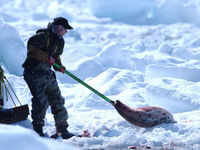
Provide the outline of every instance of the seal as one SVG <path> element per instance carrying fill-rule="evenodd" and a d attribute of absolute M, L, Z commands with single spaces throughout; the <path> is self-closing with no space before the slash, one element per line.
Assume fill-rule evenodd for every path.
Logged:
<path fill-rule="evenodd" d="M 149 107 L 135 108 L 131 108 L 124 104 L 118 100 L 113 104 L 113 105 L 120 115 L 127 120 L 127 121 L 136 126 L 143 127 L 152 127 L 162 123 L 176 123 L 172 114 L 166 110 L 162 108 L 158 107 Z"/>

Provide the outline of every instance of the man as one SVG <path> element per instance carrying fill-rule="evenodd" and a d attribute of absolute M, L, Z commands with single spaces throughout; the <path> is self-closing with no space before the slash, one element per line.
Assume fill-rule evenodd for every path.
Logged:
<path fill-rule="evenodd" d="M 67 30 L 73 29 L 69 24 L 67 18 L 59 17 L 54 19 L 53 23 L 49 23 L 47 28 L 38 30 L 35 35 L 34 35 L 28 40 L 27 47 L 27 57 L 22 67 L 24 67 L 24 78 L 29 87 L 30 90 L 33 97 L 32 100 L 32 108 L 31 113 L 33 129 L 41 136 L 44 136 L 43 130 L 45 114 L 47 109 L 50 104 L 51 110 L 54 116 L 55 123 L 57 134 L 55 135 L 61 135 L 65 139 L 71 138 L 74 134 L 69 133 L 67 129 L 68 125 L 67 120 L 68 116 L 67 111 L 64 106 L 64 99 L 61 95 L 61 93 L 57 83 L 55 73 L 51 69 L 52 64 L 53 66 L 54 60 L 58 64 L 62 66 L 60 69 L 54 68 L 54 70 L 64 73 L 65 69 L 61 62 L 60 55 L 62 54 L 64 46 L 64 42 L 63 35 L 67 33 Z"/>

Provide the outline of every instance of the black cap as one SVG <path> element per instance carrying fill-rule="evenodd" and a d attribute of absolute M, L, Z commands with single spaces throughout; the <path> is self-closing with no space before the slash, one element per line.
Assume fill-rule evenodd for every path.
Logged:
<path fill-rule="evenodd" d="M 53 23 L 55 24 L 53 25 L 61 25 L 66 29 L 72 29 L 74 28 L 70 26 L 67 19 L 66 19 L 62 17 L 58 17 L 56 18 L 55 18 Z"/>

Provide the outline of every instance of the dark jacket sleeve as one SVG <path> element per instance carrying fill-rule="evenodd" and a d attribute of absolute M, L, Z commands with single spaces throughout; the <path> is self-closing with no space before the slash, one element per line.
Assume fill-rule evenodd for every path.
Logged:
<path fill-rule="evenodd" d="M 29 51 L 30 47 L 30 46 L 34 46 L 41 50 L 46 51 L 47 47 L 47 42 L 48 38 L 47 33 L 43 32 L 40 32 L 36 34 L 29 39 L 27 45 Z"/>
<path fill-rule="evenodd" d="M 27 45 L 28 51 L 27 55 L 29 55 L 27 56 L 33 58 L 41 62 L 47 62 L 48 60 L 48 54 L 46 50 L 47 48 L 47 38 L 48 38 L 46 34 L 42 32 L 40 32 L 33 36 L 29 39 Z"/>

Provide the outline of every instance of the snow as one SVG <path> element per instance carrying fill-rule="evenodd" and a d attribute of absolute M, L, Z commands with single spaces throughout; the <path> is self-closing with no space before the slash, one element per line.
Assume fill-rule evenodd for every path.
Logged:
<path fill-rule="evenodd" d="M 198 19 L 200 15 L 199 8 L 200 4 L 199 1 L 195 0 L 175 0 L 177 1 L 171 0 L 140 0 L 142 1 L 134 0 L 120 0 L 114 1 L 116 0 L 110 0 L 109 2 L 106 0 L 100 0 L 102 1 L 94 0 L 89 0 L 88 3 L 89 3 L 89 7 L 91 11 L 95 16 L 100 17 L 107 17 L 111 18 L 115 21 L 119 21 L 124 22 L 130 24 L 146 25 L 146 24 L 150 25 L 161 24 L 168 24 L 180 22 L 180 21 L 185 22 L 191 22 L 198 25 L 200 24 L 199 19 Z"/>
<path fill-rule="evenodd" d="M 0 63 L 2 64 L 6 64 L 7 69 L 11 70 L 10 71 L 10 72 L 15 74 L 20 75 L 20 71 L 21 73 L 23 68 L 19 67 L 23 61 L 23 60 L 25 56 L 23 53 L 24 50 L 25 52 L 25 46 L 19 35 L 17 31 L 14 27 L 10 26 L 0 17 L 0 36 L 1 34 L 0 41 L 1 44 L 0 49 L 1 52 L 0 57 Z M 8 33 L 12 33 L 13 34 L 8 34 Z"/>
<path fill-rule="evenodd" d="M 84 0 L 81 2 L 77 0 L 54 1 L 48 0 L 41 2 L 40 0 L 28 1 L 23 0 L 11 1 L 1 0 L 0 21 L 0 63 L 4 68 L 6 76 L 20 100 L 23 104 L 27 104 L 31 107 L 31 94 L 22 76 L 23 70 L 21 66 L 26 56 L 26 43 L 30 36 L 34 34 L 37 29 L 46 27 L 49 21 L 51 22 L 55 16 L 62 16 L 68 18 L 70 23 L 74 27 L 73 31 L 69 31 L 65 38 L 65 47 L 62 57 L 61 55 L 62 62 L 68 70 L 112 100 L 119 100 L 132 108 L 137 108 L 149 106 L 156 106 L 164 108 L 172 113 L 177 123 L 173 124 L 163 124 L 150 128 L 141 128 L 132 125 L 122 118 L 112 106 L 104 100 L 66 75 L 57 72 L 58 83 L 61 91 L 65 99 L 65 105 L 69 114 L 69 131 L 75 134 L 82 134 L 85 129 L 90 130 L 92 138 L 84 138 L 74 137 L 68 140 L 54 140 L 47 138 L 41 138 L 32 130 L 31 117 L 24 121 L 9 125 L 0 124 L 0 149 L 5 150 L 10 150 L 16 148 L 23 150 L 32 149 L 54 150 L 75 149 L 127 149 L 130 145 L 143 146 L 150 146 L 154 149 L 166 148 L 177 149 L 200 149 L 199 127 L 200 85 L 200 55 L 199 48 L 200 44 L 199 35 L 200 35 L 199 20 L 200 4 L 198 0 L 144 0 L 108 1 Z M 46 115 L 44 131 L 48 135 L 55 134 L 54 119 L 49 108 Z M 4 103 L 6 108 L 14 107 L 10 99 Z"/>
<path fill-rule="evenodd" d="M 50 139 L 47 139 L 41 138 L 33 131 L 29 129 L 23 128 L 17 125 L 11 125 L 13 126 L 7 125 L 0 125 L 0 132 L 1 134 L 0 139 L 1 149 L 4 150 L 12 150 L 17 148 L 17 149 L 36 150 L 34 149 L 41 150 L 61 150 L 65 148 L 73 150 L 77 150 L 80 148 L 76 147 L 75 147 L 69 144 L 65 144 L 65 143 Z"/>
<path fill-rule="evenodd" d="M 154 78 L 169 77 L 178 78 L 190 81 L 197 82 L 199 81 L 199 75 L 200 71 L 199 68 L 191 67 L 185 67 L 169 66 L 154 65 L 150 65 L 146 67 L 146 75 L 149 77 Z"/>

